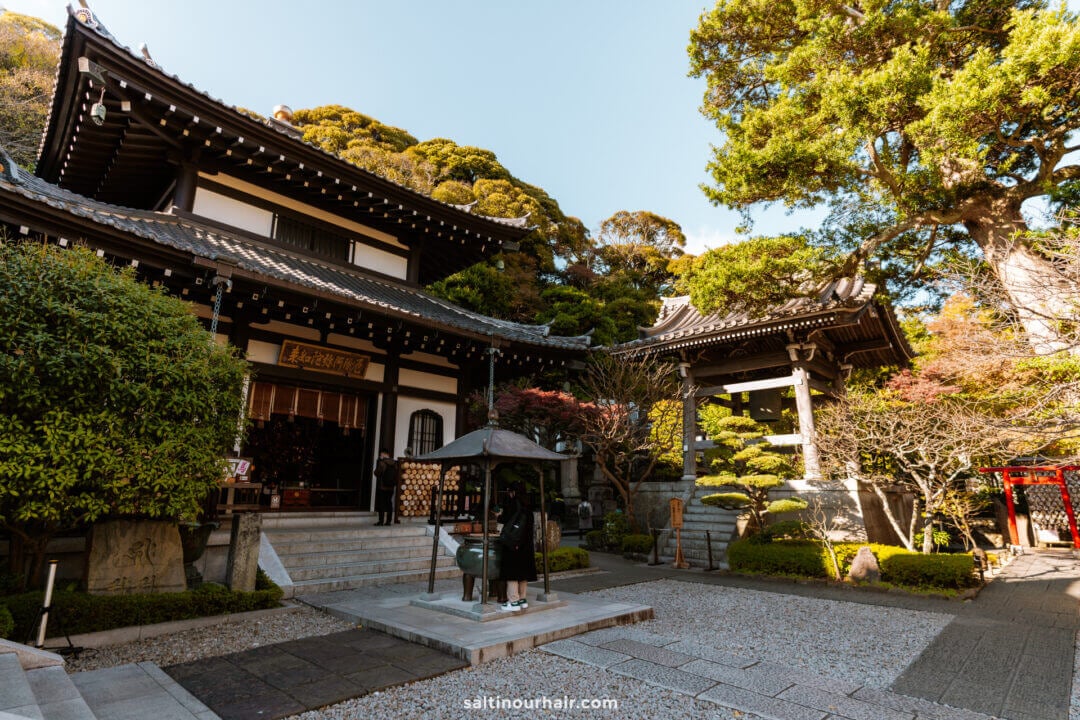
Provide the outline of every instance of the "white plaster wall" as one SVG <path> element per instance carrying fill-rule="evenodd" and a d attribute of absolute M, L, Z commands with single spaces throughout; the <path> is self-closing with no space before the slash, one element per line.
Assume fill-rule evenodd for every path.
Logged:
<path fill-rule="evenodd" d="M 457 394 L 457 380 L 451 377 L 402 368 L 399 372 L 399 386 L 417 388 L 451 394 Z"/>
<path fill-rule="evenodd" d="M 355 266 L 400 279 L 407 278 L 408 262 L 407 258 L 387 252 L 382 251 L 374 247 L 362 243 L 354 242 L 352 262 Z"/>
<path fill-rule="evenodd" d="M 398 248 L 407 248 L 395 236 L 355 221 L 302 202 L 225 174 L 216 174 L 200 173 L 198 177 L 268 201 L 278 206 L 287 208 L 308 216 L 343 228 L 353 233 L 379 241 Z"/>
<path fill-rule="evenodd" d="M 443 445 L 449 444 L 456 436 L 456 404 L 408 397 L 399 395 L 397 402 L 397 412 L 395 436 L 395 446 L 391 450 L 393 457 L 400 457 L 404 455 L 404 450 L 408 443 L 409 421 L 412 414 L 417 411 L 427 409 L 435 412 L 442 416 L 443 428 Z"/>
<path fill-rule="evenodd" d="M 252 206 L 243 202 L 203 188 L 197 188 L 193 208 L 194 214 L 246 230 L 262 237 L 269 237 L 272 230 L 273 214 L 266 210 Z"/>
<path fill-rule="evenodd" d="M 273 365 L 277 364 L 278 359 L 280 352 L 280 345 L 254 340 L 248 340 L 247 353 L 246 357 L 248 361 Z"/>

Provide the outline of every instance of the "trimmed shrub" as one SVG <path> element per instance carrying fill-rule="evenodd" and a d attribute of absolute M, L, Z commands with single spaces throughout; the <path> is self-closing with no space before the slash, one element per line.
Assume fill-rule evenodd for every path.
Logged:
<path fill-rule="evenodd" d="M 49 637 L 94 632 L 122 627 L 143 625 L 277 607 L 284 592 L 260 570 L 256 578 L 256 590 L 252 592 L 234 592 L 216 583 L 206 583 L 197 590 L 174 593 L 136 594 L 113 596 L 102 596 L 67 590 L 55 591 L 52 601 L 53 609 L 48 628 Z M 37 591 L 0 598 L 0 607 L 9 610 L 15 625 L 9 637 L 18 640 L 28 639 L 35 632 L 39 611 L 43 601 L 43 592 Z"/>
<path fill-rule="evenodd" d="M 727 557 L 730 568 L 735 571 L 776 575 L 795 575 L 811 577 L 828 577 L 825 551 L 819 543 L 812 541 L 779 541 L 767 543 L 757 543 L 746 540 L 739 540 L 730 544 L 727 549 Z"/>
<path fill-rule="evenodd" d="M 851 562 L 860 547 L 869 546 L 880 564 L 882 581 L 897 585 L 926 588 L 959 589 L 973 586 L 978 583 L 974 570 L 974 560 L 970 554 L 937 554 L 925 555 L 899 547 L 876 544 L 856 543 L 838 543 L 833 545 L 843 576 L 850 570 Z M 733 571 L 778 575 L 831 578 L 828 553 L 823 544 L 816 541 L 795 541 L 781 540 L 763 543 L 747 539 L 734 542 L 728 548 L 728 563 Z"/>
<path fill-rule="evenodd" d="M 589 553 L 585 549 L 576 547 L 560 547 L 548 552 L 548 558 L 549 572 L 553 573 L 590 567 Z M 543 573 L 543 553 L 535 553 L 535 560 L 537 574 Z"/>
<path fill-rule="evenodd" d="M 605 549 L 604 538 L 604 531 L 599 529 L 586 532 L 585 539 L 586 547 L 592 551 L 602 551 Z"/>
<path fill-rule="evenodd" d="M 647 554 L 651 552 L 653 547 L 653 536 L 646 534 L 629 534 L 622 537 L 621 547 L 623 554 Z"/>
<path fill-rule="evenodd" d="M 14 628 L 14 621 L 10 612 L 6 606 L 0 604 L 0 639 L 11 639 Z"/>
<path fill-rule="evenodd" d="M 898 554 L 881 561 L 882 579 L 894 584 L 918 587 L 961 589 L 976 586 L 978 582 L 974 570 L 974 560 L 970 554 Z"/>

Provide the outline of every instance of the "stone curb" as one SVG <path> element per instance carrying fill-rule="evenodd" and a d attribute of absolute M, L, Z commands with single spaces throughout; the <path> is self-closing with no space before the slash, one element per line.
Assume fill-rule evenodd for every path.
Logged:
<path fill-rule="evenodd" d="M 122 644 L 198 628 L 259 619 L 295 611 L 302 606 L 295 603 L 283 602 L 281 607 L 244 612 L 173 621 L 147 625 L 122 627 L 104 631 L 69 636 L 73 645 L 80 648 L 96 648 Z M 56 645 L 57 641 L 64 642 L 64 637 L 50 637 L 51 650 L 63 650 L 67 645 Z"/>

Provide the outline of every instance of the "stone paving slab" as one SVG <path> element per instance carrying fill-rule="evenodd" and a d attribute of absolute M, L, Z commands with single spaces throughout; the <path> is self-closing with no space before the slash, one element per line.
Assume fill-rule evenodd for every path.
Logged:
<path fill-rule="evenodd" d="M 438 675 L 467 666 L 466 662 L 443 652 L 369 630 L 349 630 L 328 635 L 275 644 L 205 660 L 175 665 L 165 669 L 169 675 L 199 698 L 223 720 L 270 720 L 337 703 L 384 688 Z"/>
<path fill-rule="evenodd" d="M 915 715 L 909 712 L 890 709 L 842 694 L 838 694 L 802 685 L 793 685 L 777 695 L 779 699 L 820 710 L 852 720 L 914 720 Z"/>
<path fill-rule="evenodd" d="M 543 646 L 543 650 L 549 653 L 597 667 L 606 668 L 629 659 L 628 655 L 580 642 L 576 639 L 566 639 L 553 642 Z"/>
<path fill-rule="evenodd" d="M 143 662 L 79 673 L 71 676 L 72 681 L 95 716 L 115 720 L 217 720 L 218 716 L 205 704 L 184 689 L 152 663 Z"/>
<path fill-rule="evenodd" d="M 549 642 L 576 636 L 594 630 L 633 623 L 654 617 L 652 608 L 644 605 L 611 601 L 568 593 L 559 593 L 558 601 L 561 605 L 557 612 L 535 612 L 531 609 L 522 612 L 498 613 L 495 620 L 483 622 L 417 605 L 412 602 L 427 587 L 404 583 L 410 588 L 388 592 L 381 586 L 372 589 L 303 597 L 299 599 L 365 628 L 376 630 L 421 646 L 437 649 L 463 659 L 474 665 L 515 654 Z M 460 595 L 459 583 L 438 584 L 435 593 Z M 536 598 L 538 588 L 529 587 L 529 605 L 540 604 Z"/>
<path fill-rule="evenodd" d="M 828 716 L 827 712 L 756 693 L 746 689 L 719 683 L 709 690 L 698 695 L 699 699 L 759 716 L 768 720 L 822 720 Z"/>
<path fill-rule="evenodd" d="M 714 686 L 714 682 L 706 678 L 674 668 L 640 659 L 633 658 L 608 668 L 611 672 L 641 680 L 651 684 L 688 695 L 695 696 Z"/>
<path fill-rule="evenodd" d="M 955 618 L 892 684 L 892 691 L 1012 720 L 1068 720 L 1069 714 L 1076 632 L 1080 627 L 1080 560 L 1069 550 L 1030 550 L 1015 559 L 972 602 L 964 604 Z"/>
<path fill-rule="evenodd" d="M 695 659 L 693 656 L 673 651 L 660 647 L 630 639 L 618 639 L 603 644 L 597 647 L 629 655 L 633 657 L 669 667 L 677 667 L 686 664 Z"/>
<path fill-rule="evenodd" d="M 735 655 L 705 644 L 643 631 L 632 627 L 619 627 L 601 630 L 542 646 L 541 650 L 703 700 L 772 720 L 955 720 L 994 720 L 990 716 L 969 710 L 952 708 L 920 698 L 903 696 L 883 689 L 867 688 L 851 682 L 776 663 Z"/>
<path fill-rule="evenodd" d="M 700 659 L 683 665 L 680 669 L 715 681 L 747 689 L 760 694 L 771 696 L 775 696 L 793 684 L 785 675 L 757 665 L 746 668 L 734 668 L 709 661 Z"/>

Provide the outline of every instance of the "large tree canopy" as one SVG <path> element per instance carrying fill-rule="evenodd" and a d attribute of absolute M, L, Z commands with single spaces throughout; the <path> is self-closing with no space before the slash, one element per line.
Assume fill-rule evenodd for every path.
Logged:
<path fill-rule="evenodd" d="M 474 267 L 454 275 L 428 288 L 434 293 L 468 308 L 499 317 L 528 322 L 534 320 L 544 286 L 557 275 L 562 260 L 585 252 L 589 237 L 581 220 L 564 215 L 557 202 L 542 189 L 515 178 L 489 149 L 459 145 L 448 139 L 438 138 L 421 142 L 402 129 L 390 126 L 343 106 L 333 105 L 297 111 L 293 120 L 304 132 L 304 139 L 367 170 L 443 202 L 471 206 L 474 213 L 501 218 L 527 217 L 534 230 L 521 242 L 518 254 L 500 258 L 502 280 L 494 276 L 495 263 Z M 507 288 L 511 289 L 511 302 L 507 302 Z"/>
<path fill-rule="evenodd" d="M 33 166 L 49 109 L 49 96 L 52 89 L 60 47 L 60 30 L 38 19 L 0 9 L 0 144 L 18 164 L 28 168 Z"/>
<path fill-rule="evenodd" d="M 1041 2 L 989 0 L 824 3 L 808 0 L 721 0 L 690 35 L 691 72 L 708 80 L 703 112 L 716 122 L 724 137 L 709 166 L 715 184 L 705 191 L 714 202 L 741 209 L 778 200 L 794 208 L 830 203 L 839 226 L 857 227 L 848 272 L 873 253 L 917 268 L 948 246 L 973 240 L 1006 290 L 1034 345 L 1044 351 L 1062 347 L 1057 331 L 1044 317 L 1056 310 L 1054 298 L 1075 297 L 1078 289 L 1029 243 L 1015 236 L 1027 227 L 1020 209 L 1025 200 L 1040 196 L 1069 195 L 1080 179 L 1080 167 L 1064 160 L 1079 144 L 1075 132 L 1080 125 L 1080 21 L 1066 10 L 1048 10 Z M 1031 287 L 1056 287 L 1052 298 L 1030 292 Z"/>
<path fill-rule="evenodd" d="M 205 499 L 224 475 L 224 460 L 237 436 L 246 363 L 232 349 L 216 345 L 187 305 L 113 269 L 87 249 L 67 250 L 7 242 L 0 245 L 0 528 L 15 538 L 14 558 L 36 555 L 39 564 L 50 536 L 106 516 L 134 515 L 169 519 L 195 519 Z"/>

